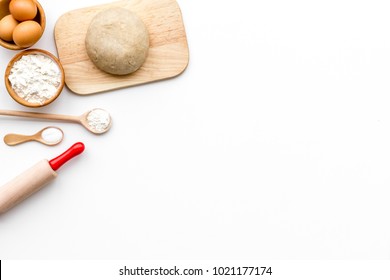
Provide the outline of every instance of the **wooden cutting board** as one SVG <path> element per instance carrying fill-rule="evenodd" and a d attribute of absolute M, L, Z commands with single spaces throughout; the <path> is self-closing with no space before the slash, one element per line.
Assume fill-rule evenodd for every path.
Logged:
<path fill-rule="evenodd" d="M 55 40 L 59 58 L 65 70 L 65 81 L 68 88 L 75 93 L 82 95 L 86 95 L 153 82 L 178 76 L 186 69 L 189 61 L 189 53 L 187 39 L 180 9 L 175 0 L 126 0 L 97 6 L 75 10 L 62 15 L 58 20 L 55 27 Z M 124 76 L 117 76 L 106 73 L 96 68 L 87 55 L 84 42 L 89 25 L 94 16 L 104 10 L 113 7 L 120 7 L 128 9 L 136 13 L 144 22 L 148 29 L 150 37 L 150 47 L 147 59 L 141 68 L 132 74 Z"/>

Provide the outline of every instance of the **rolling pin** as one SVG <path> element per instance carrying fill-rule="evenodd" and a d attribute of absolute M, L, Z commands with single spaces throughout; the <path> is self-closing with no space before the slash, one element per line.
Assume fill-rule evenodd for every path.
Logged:
<path fill-rule="evenodd" d="M 0 214 L 4 213 L 24 200 L 42 188 L 48 183 L 56 178 L 57 174 L 56 172 L 61 166 L 74 157 L 82 153 L 85 148 L 83 143 L 77 142 L 62 154 L 55 158 L 49 161 L 47 160 L 42 160 L 15 178 L 0 188 Z"/>

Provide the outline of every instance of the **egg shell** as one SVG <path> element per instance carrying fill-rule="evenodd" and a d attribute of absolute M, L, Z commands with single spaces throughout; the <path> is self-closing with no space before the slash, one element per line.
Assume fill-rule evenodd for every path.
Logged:
<path fill-rule="evenodd" d="M 9 2 L 11 1 L 4 0 L 0 0 L 0 19 L 1 19 L 7 15 L 9 15 L 10 14 L 9 9 Z"/>
<path fill-rule="evenodd" d="M 9 42 L 13 40 L 13 32 L 16 27 L 19 23 L 18 21 L 14 19 L 12 15 L 8 15 L 6 16 L 0 20 L 0 37 L 2 40 L 9 41 Z"/>
<path fill-rule="evenodd" d="M 9 9 L 11 13 L 16 20 L 21 21 L 31 20 L 35 18 L 37 14 L 37 5 L 31 0 L 12 0 L 9 5 Z"/>
<path fill-rule="evenodd" d="M 43 30 L 42 28 L 37 22 L 33 21 L 25 21 L 20 23 L 19 23 L 14 30 L 13 35 L 13 40 L 16 45 L 26 48 L 31 46 L 37 42 L 40 38 L 42 36 Z"/>

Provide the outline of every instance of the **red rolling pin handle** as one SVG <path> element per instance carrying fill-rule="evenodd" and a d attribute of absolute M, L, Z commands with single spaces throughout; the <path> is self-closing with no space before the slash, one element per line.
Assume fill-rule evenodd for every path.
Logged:
<path fill-rule="evenodd" d="M 62 154 L 55 158 L 49 161 L 49 163 L 51 167 L 54 171 L 56 171 L 63 165 L 68 161 L 76 156 L 80 154 L 84 151 L 85 147 L 83 143 L 79 142 L 73 145 L 66 151 Z"/>

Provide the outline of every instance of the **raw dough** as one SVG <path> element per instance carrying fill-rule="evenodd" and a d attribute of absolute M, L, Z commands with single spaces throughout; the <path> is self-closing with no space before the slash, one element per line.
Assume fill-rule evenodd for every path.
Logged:
<path fill-rule="evenodd" d="M 112 8 L 101 12 L 94 17 L 88 29 L 85 42 L 88 55 L 94 64 L 100 69 L 108 73 L 118 75 L 126 75 L 134 72 L 140 68 L 145 61 L 149 50 L 149 35 L 146 26 L 138 16 L 132 12 L 123 8 Z"/>

